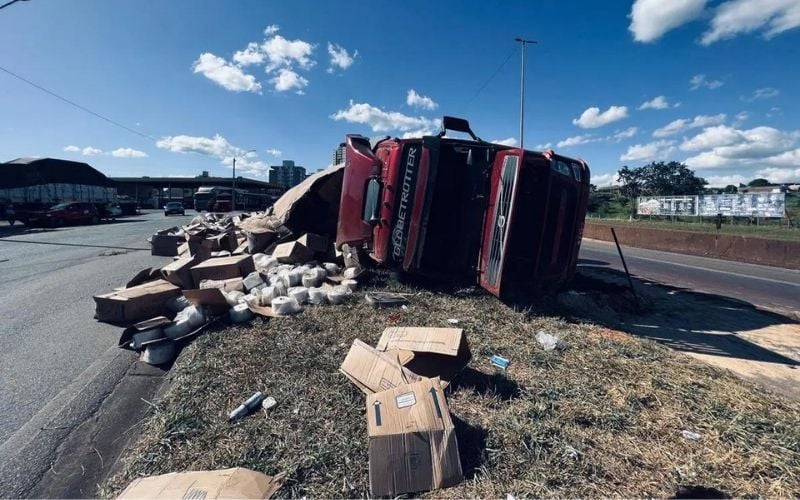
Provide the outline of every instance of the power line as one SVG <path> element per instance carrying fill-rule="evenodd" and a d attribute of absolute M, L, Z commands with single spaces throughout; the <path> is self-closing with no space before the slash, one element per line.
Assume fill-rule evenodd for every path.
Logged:
<path fill-rule="evenodd" d="M 143 133 L 89 109 L 73 101 L 47 89 L 11 71 L 1 66 L 0 65 L 0 70 L 16 78 L 25 83 L 46 93 L 83 111 L 125 130 L 151 141 L 157 141 L 154 137 Z"/>
<path fill-rule="evenodd" d="M 508 62 L 518 49 L 516 45 L 509 53 L 505 59 L 497 68 L 492 75 L 488 78 L 467 103 L 467 106 L 471 105 L 478 96 L 494 78 L 500 71 Z"/>
<path fill-rule="evenodd" d="M 6 8 L 7 7 L 19 1 L 29 1 L 27 0 L 11 0 L 6 3 L 2 5 L 0 5 L 0 9 Z"/>

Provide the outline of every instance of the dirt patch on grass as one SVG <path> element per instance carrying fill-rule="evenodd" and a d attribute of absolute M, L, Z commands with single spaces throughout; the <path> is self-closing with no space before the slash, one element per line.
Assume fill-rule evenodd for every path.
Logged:
<path fill-rule="evenodd" d="M 169 389 L 148 418 L 141 436 L 125 457 L 123 469 L 103 486 L 99 494 L 111 497 L 137 476 L 179 471 L 243 466 L 270 474 L 287 474 L 279 496 L 368 497 L 367 443 L 364 395 L 337 371 L 354 338 L 374 344 L 385 327 L 395 325 L 452 327 L 448 319 L 457 319 L 469 338 L 474 360 L 447 390 L 448 404 L 454 417 L 465 481 L 455 487 L 422 495 L 432 497 L 581 496 L 671 496 L 690 487 L 712 488 L 736 496 L 796 496 L 800 491 L 800 408 L 797 404 L 649 341 L 595 325 L 571 323 L 561 318 L 514 310 L 481 293 L 443 294 L 392 284 L 392 290 L 413 294 L 409 309 L 376 310 L 365 304 L 360 292 L 344 307 L 308 307 L 300 316 L 231 327 L 206 334 L 188 347 L 175 365 Z M 226 421 L 228 412 L 258 389 L 278 399 L 278 406 L 267 414 L 261 412 L 232 425 Z M 543 352 L 533 339 L 539 329 L 559 335 L 569 344 L 567 350 Z M 495 373 L 487 358 L 494 353 L 512 360 L 507 375 Z M 702 435 L 696 442 L 682 436 L 684 429 Z"/>

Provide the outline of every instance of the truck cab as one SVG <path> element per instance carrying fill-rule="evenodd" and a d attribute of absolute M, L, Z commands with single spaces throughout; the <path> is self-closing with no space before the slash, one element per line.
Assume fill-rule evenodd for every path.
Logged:
<path fill-rule="evenodd" d="M 575 270 L 589 192 L 589 169 L 585 162 L 557 155 L 551 150 L 536 152 L 484 142 L 475 135 L 466 120 L 444 116 L 439 135 L 412 139 L 386 138 L 372 141 L 359 135 L 348 135 L 346 139 L 345 164 L 336 243 L 339 248 L 344 244 L 364 250 L 375 261 L 387 267 L 409 273 L 476 282 L 493 294 L 506 301 L 557 291 L 570 281 Z M 446 136 L 448 130 L 466 133 L 471 139 L 450 138 Z"/>

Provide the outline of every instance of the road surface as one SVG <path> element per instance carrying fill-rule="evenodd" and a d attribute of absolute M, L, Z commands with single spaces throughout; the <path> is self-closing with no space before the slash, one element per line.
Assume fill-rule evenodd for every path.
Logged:
<path fill-rule="evenodd" d="M 658 251 L 623 246 L 623 252 L 630 272 L 636 276 L 683 288 L 740 299 L 762 308 L 794 316 L 800 312 L 800 271 Z M 579 265 L 610 267 L 619 270 L 623 268 L 614 243 L 584 239 L 579 253 Z"/>
<path fill-rule="evenodd" d="M 67 227 L 54 230 L 27 230 L 17 225 L 10 227 L 4 222 L 0 229 L 0 358 L 0 446 L 11 437 L 42 408 L 81 375 L 87 367 L 118 343 L 120 328 L 95 321 L 93 295 L 107 292 L 126 283 L 137 272 L 146 267 L 160 267 L 171 261 L 169 257 L 151 257 L 146 238 L 157 230 L 188 222 L 194 215 L 164 217 L 163 212 L 153 211 L 141 215 L 122 218 L 116 222 L 92 226 Z"/>

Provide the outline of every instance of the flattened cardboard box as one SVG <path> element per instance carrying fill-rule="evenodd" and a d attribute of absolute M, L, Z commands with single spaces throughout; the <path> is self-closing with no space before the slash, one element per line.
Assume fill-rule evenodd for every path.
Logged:
<path fill-rule="evenodd" d="M 454 427 L 440 382 L 435 377 L 366 396 L 367 402 L 369 474 L 371 493 L 375 496 L 394 496 L 405 493 L 426 491 L 454 485 L 461 481 L 463 477 Z"/>
<path fill-rule="evenodd" d="M 156 280 L 132 287 L 105 294 L 94 296 L 96 307 L 95 318 L 101 321 L 116 322 L 132 322 L 155 317 L 165 312 L 166 302 L 169 298 L 180 295 L 180 288 L 164 280 Z"/>
<path fill-rule="evenodd" d="M 447 386 L 454 377 L 465 368 L 471 358 L 471 353 L 465 336 L 462 329 L 455 328 L 409 327 L 390 327 L 385 329 L 376 347 L 380 351 L 390 352 L 399 351 L 397 355 L 404 366 L 417 375 L 429 378 L 440 377 L 444 386 Z"/>
<path fill-rule="evenodd" d="M 268 499 L 280 489 L 280 479 L 244 468 L 231 468 L 222 470 L 208 471 L 195 471 L 165 474 L 156 476 L 134 479 L 117 498 L 127 500 L 150 498 L 181 499 L 203 499 L 207 500 L 222 499 Z"/>
<path fill-rule="evenodd" d="M 191 271 L 192 267 L 199 263 L 198 258 L 191 256 L 184 256 L 161 268 L 161 273 L 164 279 L 184 289 L 189 289 L 194 287 Z"/>
<path fill-rule="evenodd" d="M 367 395 L 410 383 L 420 381 L 420 377 L 402 366 L 401 361 L 389 354 L 377 350 L 358 339 L 355 339 L 345 359 L 340 367 L 340 371 L 361 390 Z"/>
<path fill-rule="evenodd" d="M 251 255 L 236 255 L 238 256 L 221 257 L 211 258 L 200 263 L 191 268 L 193 282 L 199 284 L 203 279 L 222 280 L 246 276 L 255 270 L 253 259 Z"/>

